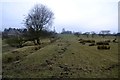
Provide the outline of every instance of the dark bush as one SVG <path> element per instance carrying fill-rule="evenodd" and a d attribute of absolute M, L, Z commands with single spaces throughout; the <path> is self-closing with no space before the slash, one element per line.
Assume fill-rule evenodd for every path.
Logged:
<path fill-rule="evenodd" d="M 15 61 L 17 61 L 21 59 L 21 57 L 20 56 L 16 56 L 15 59 Z"/>
<path fill-rule="evenodd" d="M 5 40 L 7 44 L 13 47 L 22 47 L 22 45 L 24 41 L 21 37 L 12 37 L 10 38 L 9 38 Z"/>
<path fill-rule="evenodd" d="M 84 40 L 82 39 L 78 39 L 78 41 Z"/>
<path fill-rule="evenodd" d="M 36 49 L 34 50 L 38 50 L 42 47 L 38 46 L 34 48 Z"/>
<path fill-rule="evenodd" d="M 14 58 L 10 56 L 5 57 L 7 56 L 3 56 L 3 61 L 1 62 L 5 63 L 9 63 L 15 60 L 14 59 Z"/>
<path fill-rule="evenodd" d="M 12 62 L 14 60 L 12 59 L 14 58 L 10 57 L 8 58 L 7 59 L 7 63 Z"/>

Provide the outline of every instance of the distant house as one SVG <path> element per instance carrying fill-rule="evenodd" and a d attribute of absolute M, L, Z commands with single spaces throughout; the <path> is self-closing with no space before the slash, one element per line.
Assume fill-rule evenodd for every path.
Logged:
<path fill-rule="evenodd" d="M 21 29 L 9 28 L 10 29 L 5 29 L 4 32 L 2 32 L 3 37 L 7 37 L 16 36 L 22 35 L 25 31 L 28 31 L 25 29 Z"/>
<path fill-rule="evenodd" d="M 72 34 L 72 31 L 65 31 L 60 34 Z"/>
<path fill-rule="evenodd" d="M 9 36 L 16 36 L 21 34 L 18 30 L 14 29 L 16 30 L 12 29 L 8 31 L 7 34 Z"/>

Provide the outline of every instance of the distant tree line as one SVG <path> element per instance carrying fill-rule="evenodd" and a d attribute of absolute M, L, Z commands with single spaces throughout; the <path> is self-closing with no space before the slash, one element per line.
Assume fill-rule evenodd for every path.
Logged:
<path fill-rule="evenodd" d="M 95 31 L 87 32 L 83 32 L 85 33 L 79 32 L 75 32 L 69 31 L 67 30 L 66 32 L 65 28 L 63 28 L 61 34 L 73 34 L 78 37 L 81 35 L 85 35 L 87 38 L 91 36 L 93 39 L 95 36 L 96 35 L 100 36 L 104 38 L 106 37 L 104 36 L 115 36 L 117 39 L 117 36 L 120 36 L 120 33 L 115 33 L 111 34 L 110 31 L 111 30 L 102 30 L 98 33 L 93 32 Z"/>
<path fill-rule="evenodd" d="M 120 33 L 115 33 L 111 34 L 109 30 L 103 30 L 98 33 L 93 32 L 95 31 L 89 32 L 80 33 L 82 32 L 74 32 L 73 34 L 77 36 L 78 38 L 80 35 L 84 35 L 88 38 L 90 35 L 93 39 L 95 36 L 96 35 L 100 36 L 104 38 L 106 37 L 104 36 L 116 36 L 114 37 L 120 36 Z"/>

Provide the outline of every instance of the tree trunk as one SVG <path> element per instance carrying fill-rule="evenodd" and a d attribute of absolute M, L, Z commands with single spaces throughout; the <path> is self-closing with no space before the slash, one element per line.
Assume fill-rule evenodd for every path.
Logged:
<path fill-rule="evenodd" d="M 38 45 L 36 44 L 36 40 L 32 41 L 34 42 L 34 45 Z"/>
<path fill-rule="evenodd" d="M 37 39 L 37 44 L 40 45 L 40 42 L 39 41 L 41 40 Z"/>

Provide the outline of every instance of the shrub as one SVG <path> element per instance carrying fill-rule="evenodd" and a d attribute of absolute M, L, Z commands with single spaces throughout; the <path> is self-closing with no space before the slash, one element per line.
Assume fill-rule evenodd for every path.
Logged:
<path fill-rule="evenodd" d="M 78 39 L 78 41 L 84 40 L 82 39 Z"/>
<path fill-rule="evenodd" d="M 12 37 L 10 38 L 9 38 L 5 40 L 7 44 L 13 47 L 22 47 L 22 45 L 24 41 L 21 37 Z"/>
<path fill-rule="evenodd" d="M 42 46 L 39 46 L 35 47 L 35 50 L 39 50 L 41 47 Z"/>
<path fill-rule="evenodd" d="M 13 58 L 12 57 L 8 57 L 7 59 L 7 63 L 14 61 L 13 60 Z"/>
<path fill-rule="evenodd" d="M 9 63 L 13 61 L 14 59 L 12 56 L 4 55 L 2 61 L 4 63 Z"/>
<path fill-rule="evenodd" d="M 15 53 L 17 54 L 13 53 L 11 53 L 3 55 L 3 60 L 2 58 L 4 64 L 5 63 L 9 63 L 20 60 L 20 58 L 21 60 L 23 56 L 20 56 L 22 55 Z"/>

